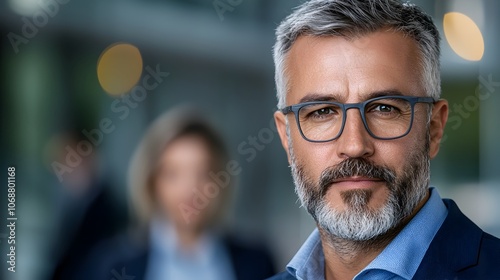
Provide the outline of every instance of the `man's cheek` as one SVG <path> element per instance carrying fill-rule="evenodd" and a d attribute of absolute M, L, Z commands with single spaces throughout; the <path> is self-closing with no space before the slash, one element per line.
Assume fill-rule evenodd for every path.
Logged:
<path fill-rule="evenodd" d="M 303 152 L 301 159 L 304 159 L 304 163 L 310 173 L 311 174 L 317 177 L 321 176 L 321 172 L 330 166 L 329 163 L 330 159 L 324 155 L 326 154 L 312 149 L 308 149 Z"/>
<path fill-rule="evenodd" d="M 306 176 L 316 185 L 318 185 L 321 175 L 325 167 L 320 166 L 318 163 L 322 161 L 319 160 L 311 160 L 308 164 L 304 165 L 305 167 Z"/>

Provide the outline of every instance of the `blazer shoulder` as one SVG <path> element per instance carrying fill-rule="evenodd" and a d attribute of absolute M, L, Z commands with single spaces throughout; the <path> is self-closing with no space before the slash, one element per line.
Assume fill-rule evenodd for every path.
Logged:
<path fill-rule="evenodd" d="M 488 233 L 484 232 L 483 234 L 483 238 L 486 244 L 490 245 L 490 248 L 494 248 L 497 250 L 499 250 L 500 248 L 500 239 Z"/>

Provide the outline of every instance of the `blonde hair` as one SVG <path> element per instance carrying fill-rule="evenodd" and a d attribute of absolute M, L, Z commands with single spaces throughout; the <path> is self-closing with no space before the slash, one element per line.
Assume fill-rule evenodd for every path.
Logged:
<path fill-rule="evenodd" d="M 216 168 L 220 168 L 227 162 L 228 158 L 223 142 L 218 134 L 206 120 L 206 116 L 200 113 L 200 110 L 190 106 L 183 106 L 174 109 L 163 114 L 154 121 L 150 126 L 136 149 L 130 162 L 128 174 L 128 183 L 132 215 L 136 220 L 140 227 L 148 225 L 155 211 L 156 203 L 154 197 L 154 179 L 159 159 L 166 147 L 175 140 L 183 136 L 190 135 L 195 135 L 203 138 L 215 158 Z"/>

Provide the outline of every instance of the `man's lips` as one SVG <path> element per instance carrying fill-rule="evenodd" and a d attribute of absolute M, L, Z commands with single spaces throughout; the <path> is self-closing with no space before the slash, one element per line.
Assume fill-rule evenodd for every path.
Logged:
<path fill-rule="evenodd" d="M 375 178 L 359 176 L 353 176 L 355 177 L 351 177 L 343 178 L 333 181 L 331 187 L 337 187 L 356 188 L 365 188 L 372 187 L 380 183 L 385 181 L 379 178 Z"/>

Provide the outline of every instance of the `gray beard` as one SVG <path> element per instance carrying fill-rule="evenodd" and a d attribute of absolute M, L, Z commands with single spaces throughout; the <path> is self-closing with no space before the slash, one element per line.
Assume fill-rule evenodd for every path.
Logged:
<path fill-rule="evenodd" d="M 401 175 L 396 175 L 396 172 L 385 166 L 378 166 L 364 158 L 349 158 L 338 164 L 324 170 L 319 179 L 319 184 L 315 182 L 305 174 L 303 166 L 295 157 L 291 143 L 289 142 L 291 162 L 291 170 L 295 185 L 295 190 L 303 206 L 312 215 L 319 227 L 332 237 L 350 241 L 367 241 L 376 239 L 401 225 L 407 217 L 411 216 L 415 209 L 427 194 L 430 180 L 429 136 L 423 149 L 412 153 Z M 341 198 L 346 206 L 346 210 L 340 211 L 335 209 L 325 198 L 326 193 L 333 180 L 358 175 L 386 180 L 386 185 L 389 191 L 389 195 L 383 206 L 378 209 L 372 209 L 367 205 L 372 196 L 372 191 L 363 189 L 345 191 L 341 193 Z"/>

